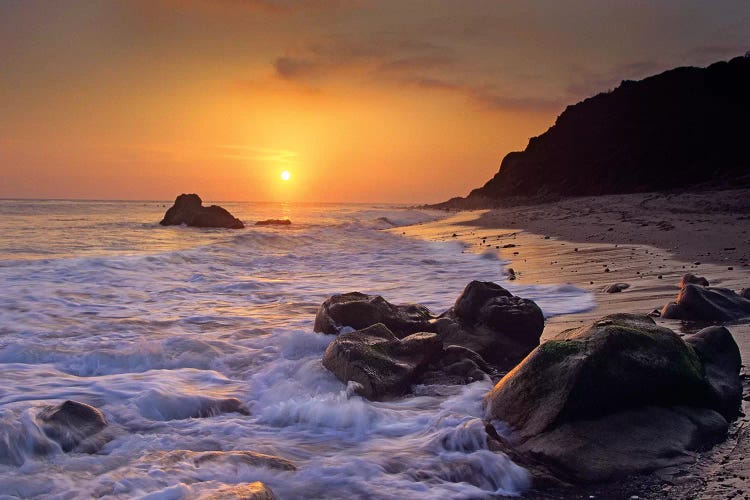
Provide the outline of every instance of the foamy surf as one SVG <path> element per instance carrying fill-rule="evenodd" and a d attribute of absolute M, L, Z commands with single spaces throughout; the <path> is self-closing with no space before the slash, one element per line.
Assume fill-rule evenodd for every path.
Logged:
<path fill-rule="evenodd" d="M 467 253 L 456 243 L 435 243 L 403 238 L 378 229 L 431 220 L 435 213 L 368 207 L 287 207 L 294 224 L 287 228 L 250 228 L 234 232 L 148 226 L 143 221 L 158 220 L 160 207 L 141 208 L 124 227 L 110 222 L 133 205 L 97 205 L 94 215 L 86 215 L 87 203 L 63 207 L 67 214 L 45 235 L 41 228 L 29 239 L 39 244 L 52 239 L 44 258 L 5 247 L 0 273 L 0 492 L 23 497 L 112 495 L 125 497 L 188 498 L 231 484 L 263 480 L 282 498 L 474 498 L 495 494 L 517 494 L 529 486 L 528 474 L 503 455 L 487 450 L 480 401 L 492 385 L 487 381 L 433 391 L 416 389 L 415 396 L 385 403 L 363 400 L 322 367 L 320 360 L 331 338 L 311 332 L 316 307 L 331 294 L 355 290 L 383 295 L 392 302 L 421 302 L 437 312 L 449 307 L 470 279 L 504 282 L 502 262 Z M 38 409 L 68 399 L 81 400 L 102 409 L 110 423 L 97 454 L 65 453 L 39 429 Z M 503 282 L 515 293 L 536 300 L 548 316 L 581 311 L 593 306 L 590 294 L 570 286 L 523 287 Z M 294 471 L 223 461 L 197 462 L 173 451 L 251 451 L 286 457 L 298 467 Z M 267 219 L 273 206 L 228 205 L 242 220 Z M 218 411 L 225 400 L 236 398 L 249 413 Z M 19 220 L 5 218 L 11 236 Z M 31 205 L 34 213 L 54 210 Z M 78 250 L 87 239 L 91 242 L 84 253 Z M 54 238 L 65 232 L 65 242 Z"/>

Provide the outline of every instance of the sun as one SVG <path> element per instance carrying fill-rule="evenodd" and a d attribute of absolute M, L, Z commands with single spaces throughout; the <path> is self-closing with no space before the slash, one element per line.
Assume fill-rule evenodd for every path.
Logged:
<path fill-rule="evenodd" d="M 283 181 L 287 181 L 291 179 L 291 173 L 287 170 L 285 170 L 281 172 L 280 176 Z"/>

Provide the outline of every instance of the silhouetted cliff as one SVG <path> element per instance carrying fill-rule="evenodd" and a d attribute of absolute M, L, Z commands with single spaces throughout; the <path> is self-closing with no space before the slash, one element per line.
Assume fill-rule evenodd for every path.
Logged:
<path fill-rule="evenodd" d="M 592 195 L 673 189 L 708 182 L 747 183 L 750 172 L 750 56 L 713 64 L 707 68 L 681 67 L 638 81 L 624 81 L 613 91 L 600 94 L 568 107 L 558 118 L 553 126 L 542 135 L 532 138 L 524 151 L 509 153 L 503 160 L 497 174 L 482 187 L 472 191 L 466 199 L 453 199 L 444 206 L 474 206 L 501 201 L 510 197 L 546 197 Z"/>

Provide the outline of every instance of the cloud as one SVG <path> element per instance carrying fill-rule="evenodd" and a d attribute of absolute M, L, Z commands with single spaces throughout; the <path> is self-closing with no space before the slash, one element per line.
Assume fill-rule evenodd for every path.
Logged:
<path fill-rule="evenodd" d="M 480 108 L 486 111 L 513 111 L 546 112 L 560 109 L 564 104 L 561 100 L 544 97 L 524 96 L 516 96 L 502 92 L 498 89 L 489 85 L 473 85 L 465 83 L 447 81 L 435 78 L 423 77 L 413 78 L 409 83 L 413 86 L 427 90 L 444 91 L 462 95 L 473 102 Z"/>
<path fill-rule="evenodd" d="M 302 58 L 284 57 L 280 57 L 275 60 L 273 64 L 276 74 L 283 79 L 289 80 L 304 79 L 321 74 L 324 71 L 322 65 L 318 62 Z"/>

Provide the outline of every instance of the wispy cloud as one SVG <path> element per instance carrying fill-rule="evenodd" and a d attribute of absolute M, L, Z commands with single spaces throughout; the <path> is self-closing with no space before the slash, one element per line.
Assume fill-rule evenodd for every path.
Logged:
<path fill-rule="evenodd" d="M 297 159 L 298 155 L 296 152 L 287 150 L 243 145 L 219 145 L 218 148 L 223 151 L 222 157 L 234 159 L 258 161 L 263 161 L 286 164 L 291 163 Z"/>

